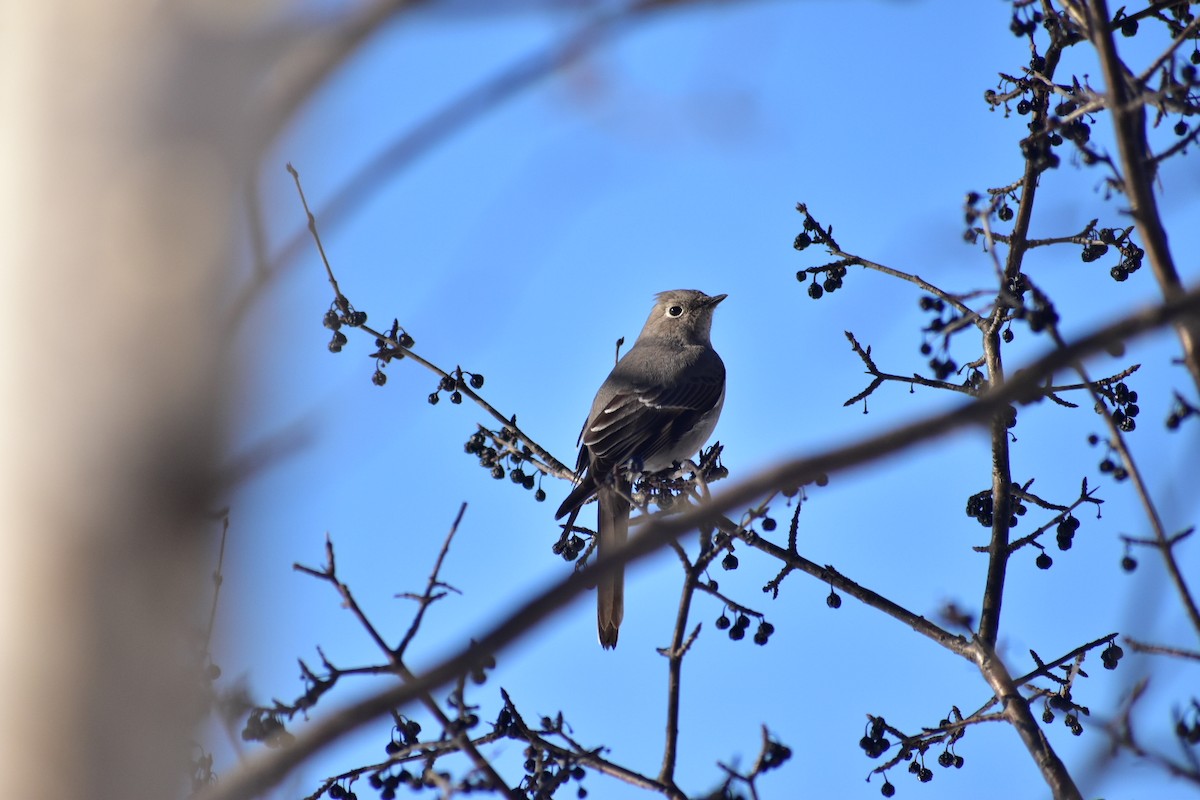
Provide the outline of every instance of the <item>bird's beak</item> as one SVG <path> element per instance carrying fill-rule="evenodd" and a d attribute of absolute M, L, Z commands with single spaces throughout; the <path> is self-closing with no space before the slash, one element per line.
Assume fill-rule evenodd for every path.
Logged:
<path fill-rule="evenodd" d="M 715 296 L 709 297 L 706 305 L 709 307 L 715 307 L 729 295 L 725 294 L 721 294 Z"/>

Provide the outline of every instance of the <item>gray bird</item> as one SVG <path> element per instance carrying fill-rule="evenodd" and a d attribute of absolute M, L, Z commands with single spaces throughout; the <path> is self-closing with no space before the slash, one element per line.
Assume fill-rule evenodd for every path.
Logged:
<path fill-rule="evenodd" d="M 627 541 L 630 511 L 631 475 L 660 472 L 692 457 L 705 444 L 716 426 L 725 396 L 725 366 L 709 341 L 714 309 L 727 295 L 708 296 L 692 289 L 661 292 L 635 344 L 617 363 L 597 393 L 579 438 L 580 450 L 577 465 L 578 484 L 557 510 L 556 519 L 575 513 L 595 493 L 598 507 L 597 556 L 604 559 Z M 604 649 L 615 648 L 624 607 L 624 568 L 602 579 L 597 588 L 599 640 Z"/>

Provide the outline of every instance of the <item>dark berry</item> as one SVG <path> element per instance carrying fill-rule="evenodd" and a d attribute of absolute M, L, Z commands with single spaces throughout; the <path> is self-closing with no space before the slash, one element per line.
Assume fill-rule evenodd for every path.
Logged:
<path fill-rule="evenodd" d="M 1044 570 L 1048 569 L 1052 566 L 1053 561 L 1049 554 L 1042 552 L 1038 556 L 1035 562 L 1038 568 Z"/>
<path fill-rule="evenodd" d="M 732 553 L 727 553 L 721 563 L 724 570 L 736 570 L 739 564 L 738 558 Z"/>
<path fill-rule="evenodd" d="M 1137 568 L 1138 562 L 1131 556 L 1125 554 L 1120 563 L 1122 570 L 1126 572 L 1132 572 Z"/>
<path fill-rule="evenodd" d="M 477 374 L 473 374 L 470 379 L 470 384 L 473 389 L 479 389 L 483 387 L 484 383 L 484 376 Z"/>
<path fill-rule="evenodd" d="M 817 300 L 823 296 L 824 290 L 821 285 L 814 281 L 814 282 L 809 285 L 808 290 L 808 294 L 812 299 Z"/>
<path fill-rule="evenodd" d="M 827 597 L 826 602 L 828 607 L 832 609 L 839 609 L 842 603 L 841 597 L 835 592 L 832 589 L 830 593 Z"/>
<path fill-rule="evenodd" d="M 728 616 L 723 613 L 714 623 L 718 630 L 724 630 L 729 628 L 732 623 Z"/>
<path fill-rule="evenodd" d="M 375 386 L 383 386 L 387 380 L 386 374 L 381 370 L 376 369 L 372 377 L 372 381 Z"/>

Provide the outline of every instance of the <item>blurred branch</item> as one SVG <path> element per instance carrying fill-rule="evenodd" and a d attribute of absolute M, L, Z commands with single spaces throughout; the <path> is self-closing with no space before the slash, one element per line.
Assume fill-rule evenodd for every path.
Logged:
<path fill-rule="evenodd" d="M 1101 64 L 1107 89 L 1118 151 L 1124 175 L 1123 188 L 1149 260 L 1163 296 L 1168 301 L 1182 295 L 1185 290 L 1174 263 L 1153 190 L 1154 172 L 1147 162 L 1148 148 L 1145 129 L 1145 106 L 1129 97 L 1128 70 L 1117 55 L 1106 0 L 1089 0 L 1089 33 Z M 1182 315 L 1175 323 L 1182 349 L 1183 359 L 1200 394 L 1200 314 Z"/>
<path fill-rule="evenodd" d="M 1111 447 L 1119 454 L 1127 474 L 1132 481 L 1137 495 L 1153 532 L 1155 542 L 1183 606 L 1189 617 L 1195 633 L 1200 637 L 1200 611 L 1175 557 L 1173 543 L 1169 539 L 1160 513 L 1151 495 L 1143 475 L 1136 463 L 1121 430 L 1096 386 L 1089 376 L 1085 366 L 1079 361 L 1073 366 L 1088 388 L 1097 407 L 1103 411 L 1102 415 L 1109 431 Z M 1051 335 L 1060 348 L 1067 346 L 1055 324 L 1049 327 Z"/>
<path fill-rule="evenodd" d="M 1126 635 L 1124 639 L 1132 650 L 1149 654 L 1166 655 L 1200 662 L 1200 651 L 1195 651 L 1161 645 L 1156 645 L 1142 642 Z"/>

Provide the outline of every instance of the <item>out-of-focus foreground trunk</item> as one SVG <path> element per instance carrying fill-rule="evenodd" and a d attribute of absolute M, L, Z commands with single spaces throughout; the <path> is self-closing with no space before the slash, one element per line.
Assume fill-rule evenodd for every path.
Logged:
<path fill-rule="evenodd" d="M 211 595 L 212 545 L 218 524 L 206 517 L 220 437 L 219 292 L 229 277 L 230 199 L 240 179 L 232 157 L 230 114 L 243 109 L 228 50 L 204 45 L 189 3 L 39 1 L 7 3 L 0 14 L 0 260 L 4 275 L 2 458 L 2 556 L 5 566 L 0 601 L 0 771 L 12 796 L 125 800 L 177 796 L 183 786 L 197 697 L 192 648 L 185 622 Z"/>

